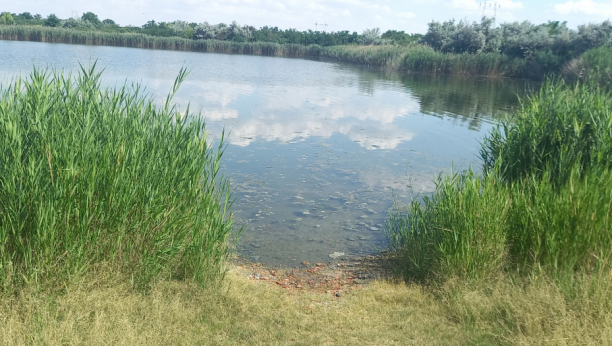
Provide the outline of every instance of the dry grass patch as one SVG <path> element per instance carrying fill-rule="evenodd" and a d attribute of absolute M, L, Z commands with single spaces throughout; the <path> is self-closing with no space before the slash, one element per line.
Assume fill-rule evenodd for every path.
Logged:
<path fill-rule="evenodd" d="M 373 282 L 363 289 L 354 290 L 337 298 L 334 294 L 283 289 L 274 283 L 247 279 L 248 270 L 236 266 L 228 274 L 221 290 L 203 289 L 193 283 L 174 281 L 159 282 L 146 294 L 133 291 L 127 280 L 108 274 L 69 285 L 61 295 L 24 290 L 18 296 L 0 296 L 0 340 L 6 345 L 245 345 L 599 345 L 612 344 L 612 311 L 607 286 L 594 289 L 587 281 L 574 287 L 575 298 L 569 301 L 554 283 L 540 279 L 533 283 L 517 283 L 505 278 L 468 283 L 463 280 L 449 280 L 438 288 L 385 281 Z"/>
<path fill-rule="evenodd" d="M 445 308 L 419 287 L 385 282 L 372 283 L 369 287 L 338 298 L 331 294 L 292 292 L 275 287 L 264 282 L 252 282 L 235 269 L 228 273 L 222 292 L 213 292 L 185 282 L 164 282 L 156 284 L 148 294 L 134 292 L 129 285 L 109 276 L 72 285 L 63 295 L 53 297 L 48 294 L 24 291 L 17 297 L 0 297 L 0 338 L 6 345 L 68 345 L 79 344 L 96 345 L 231 344 L 268 345 L 272 344 L 309 345 L 355 345 L 464 344 L 468 341 L 459 327 L 445 318 Z"/>
<path fill-rule="evenodd" d="M 558 285 L 549 280 L 540 278 L 534 281 L 511 282 L 506 276 L 485 282 L 475 282 L 470 284 L 460 280 L 448 280 L 439 290 L 439 298 L 448 308 L 448 313 L 456 323 L 480 336 L 480 340 L 489 340 L 491 344 L 531 345 L 612 345 L 612 311 L 609 281 L 600 286 L 591 278 L 577 281 L 564 287 L 565 292 L 561 291 Z M 576 295 L 569 300 L 567 295 Z"/>

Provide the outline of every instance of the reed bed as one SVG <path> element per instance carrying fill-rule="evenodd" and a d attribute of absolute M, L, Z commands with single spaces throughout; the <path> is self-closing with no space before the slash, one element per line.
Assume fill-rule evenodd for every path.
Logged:
<path fill-rule="evenodd" d="M 577 164 L 582 171 L 592 167 L 610 167 L 612 163 L 612 123 L 610 116 L 612 109 L 612 94 L 602 89 L 596 84 L 590 82 L 586 83 L 569 85 L 563 80 L 548 80 L 540 89 L 522 100 L 522 107 L 507 121 L 503 123 L 484 139 L 481 155 L 486 170 L 497 169 L 501 178 L 512 181 L 531 176 L 539 177 L 546 173 L 553 179 L 561 183 L 565 182 Z"/>
<path fill-rule="evenodd" d="M 611 172 L 612 154 L 611 95 L 591 85 L 569 85 L 559 81 L 546 83 L 539 92 L 523 101 L 523 107 L 514 118 L 508 119 L 483 142 L 484 173 L 480 176 L 468 171 L 438 178 L 435 193 L 415 198 L 405 212 L 391 212 L 386 229 L 400 274 L 422 280 L 440 275 L 444 277 L 456 275 L 470 279 L 482 279 L 503 271 L 533 276 L 547 275 L 563 283 L 571 283 L 577 275 L 594 275 L 598 279 L 608 280 L 612 253 L 612 176 Z"/>
<path fill-rule="evenodd" d="M 519 59 L 511 60 L 500 54 L 493 53 L 473 54 L 451 54 L 437 52 L 430 47 L 417 44 L 406 46 L 356 46 L 352 45 L 324 47 L 316 45 L 284 44 L 269 42 L 241 42 L 210 40 L 194 40 L 175 37 L 159 37 L 133 33 L 110 33 L 98 31 L 82 31 L 70 29 L 35 26 L 0 26 L 0 39 L 57 43 L 98 45 L 154 49 L 242 54 L 272 56 L 322 58 L 376 67 L 446 75 L 521 76 L 525 69 L 525 62 Z"/>
<path fill-rule="evenodd" d="M 433 48 L 417 44 L 401 47 L 393 46 L 339 46 L 325 47 L 322 54 L 323 57 L 348 62 L 394 69 L 398 69 L 435 74 L 454 75 L 484 75 L 488 76 L 507 75 L 515 75 L 521 72 L 523 67 L 520 62 L 510 61 L 503 55 L 494 53 L 468 54 L 453 54 L 437 52 Z"/>
<path fill-rule="evenodd" d="M 156 107 L 152 99 L 144 97 L 138 85 L 103 89 L 95 65 L 75 75 L 36 70 L 27 78 L 18 78 L 0 90 L 0 289 L 8 290 L 25 285 L 51 284 L 57 287 L 102 265 L 127 275 L 134 287 L 145 287 L 161 277 L 188 278 L 201 284 L 214 283 L 223 275 L 222 264 L 228 253 L 228 240 L 233 223 L 228 211 L 231 204 L 228 180 L 218 174 L 223 148 L 223 140 L 215 149 L 207 139 L 205 125 L 198 115 L 179 112 L 172 103 L 172 97 L 186 75 L 185 69 L 181 71 L 163 107 Z"/>
<path fill-rule="evenodd" d="M 241 42 L 210 40 L 195 40 L 176 37 L 160 37 L 134 33 L 112 33 L 97 31 L 83 31 L 60 28 L 55 28 L 36 26 L 0 26 L 0 39 L 5 40 L 31 41 L 42 42 L 109 46 L 186 51 L 227 53 L 274 56 L 301 57 L 320 55 L 321 47 L 316 45 L 282 44 L 267 42 Z"/>

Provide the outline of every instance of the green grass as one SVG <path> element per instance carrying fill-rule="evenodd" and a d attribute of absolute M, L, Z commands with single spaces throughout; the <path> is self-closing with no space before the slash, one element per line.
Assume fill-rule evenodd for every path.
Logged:
<path fill-rule="evenodd" d="M 181 71 L 163 107 L 156 107 L 152 100 L 144 97 L 138 85 L 104 90 L 94 66 L 75 75 L 36 70 L 27 79 L 19 78 L 0 90 L 0 283 L 5 290 L 25 284 L 67 282 L 101 264 L 129 274 L 133 285 L 143 288 L 160 277 L 190 278 L 202 284 L 214 281 L 222 275 L 222 264 L 228 252 L 228 237 L 232 229 L 232 221 L 228 211 L 231 203 L 228 181 L 218 174 L 223 147 L 223 141 L 215 150 L 207 139 L 205 125 L 197 114 L 180 113 L 172 103 L 172 97 L 187 73 Z"/>
<path fill-rule="evenodd" d="M 587 78 L 595 82 L 609 87 L 612 86 L 612 47 L 606 46 L 602 46 L 583 53 L 581 57 L 587 65 Z"/>
<path fill-rule="evenodd" d="M 439 177 L 434 194 L 417 197 L 405 212 L 391 212 L 386 231 L 401 276 L 423 280 L 438 277 L 460 276 L 469 279 L 482 279 L 503 272 L 534 276 L 544 274 L 565 283 L 571 283 L 576 275 L 596 274 L 607 280 L 612 249 L 612 176 L 610 168 L 612 161 L 612 96 L 591 85 L 567 85 L 562 82 L 548 82 L 539 92 L 523 101 L 523 107 L 514 118 L 508 119 L 483 142 L 484 174 L 475 176 L 471 171 Z"/>
<path fill-rule="evenodd" d="M 455 275 L 472 278 L 481 278 L 502 268 L 505 260 L 506 225 L 504 223 L 509 210 L 508 200 L 501 194 L 495 181 L 475 176 L 469 171 L 467 174 L 455 174 L 448 176 L 439 176 L 436 182 L 436 192 L 432 195 L 423 195 L 419 198 L 415 198 L 406 212 L 391 212 L 385 228 L 385 232 L 390 242 L 390 250 L 398 265 L 399 274 L 407 278 L 423 281 L 436 274 Z"/>
<path fill-rule="evenodd" d="M 568 182 L 559 187 L 548 177 L 527 179 L 507 184 L 502 182 L 493 175 L 483 177 L 474 175 L 470 172 L 440 177 L 435 192 L 430 196 L 424 195 L 414 200 L 405 213 L 391 212 L 386 229 L 400 274 L 407 278 L 423 280 L 438 276 L 458 276 L 470 279 L 483 279 L 505 270 L 536 275 L 544 273 L 552 277 L 566 279 L 579 272 L 592 273 L 608 268 L 612 245 L 612 206 L 612 176 L 609 170 L 594 170 L 579 175 L 577 170 L 573 171 Z"/>

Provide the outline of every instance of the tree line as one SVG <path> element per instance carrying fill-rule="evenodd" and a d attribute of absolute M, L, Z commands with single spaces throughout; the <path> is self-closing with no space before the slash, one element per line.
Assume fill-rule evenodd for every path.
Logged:
<path fill-rule="evenodd" d="M 500 53 L 510 58 L 523 59 L 529 64 L 529 68 L 537 75 L 558 70 L 568 62 L 589 50 L 602 46 L 612 46 L 612 23 L 608 20 L 601 23 L 592 23 L 578 26 L 576 31 L 567 27 L 567 22 L 551 21 L 537 25 L 528 21 L 507 23 L 502 23 L 497 27 L 493 27 L 493 22 L 491 18 L 483 17 L 480 23 L 475 22 L 471 23 L 463 21 L 456 22 L 453 20 L 442 22 L 431 21 L 428 25 L 428 31 L 420 40 L 421 44 L 426 44 L 441 52 L 450 53 Z"/>
<path fill-rule="evenodd" d="M 235 21 L 229 24 L 221 23 L 217 24 L 188 22 L 179 20 L 172 22 L 158 22 L 151 20 L 140 26 L 121 26 L 111 19 L 100 20 L 98 16 L 91 12 L 86 12 L 79 18 L 60 19 L 54 13 L 44 18 L 39 14 L 33 15 L 27 11 L 19 14 L 4 12 L 0 16 L 0 25 L 41 25 L 51 27 L 59 27 L 80 30 L 97 30 L 111 32 L 141 33 L 161 37 L 181 37 L 191 39 L 213 39 L 225 41 L 244 42 L 272 42 L 282 44 L 286 43 L 307 45 L 314 44 L 323 46 L 372 44 L 377 45 L 388 44 L 405 45 L 416 42 L 421 38 L 421 34 L 408 34 L 403 31 L 389 30 L 382 34 L 378 28 L 366 29 L 360 34 L 355 31 L 351 32 L 347 30 L 331 32 L 321 31 L 288 29 L 284 30 L 277 27 L 265 26 L 258 29 L 248 25 L 240 25 Z"/>
<path fill-rule="evenodd" d="M 140 26 L 121 26 L 111 19 L 100 20 L 98 16 L 91 12 L 86 12 L 79 18 L 60 19 L 54 13 L 44 18 L 39 14 L 32 15 L 29 11 L 18 14 L 3 12 L 0 15 L 0 25 L 41 25 L 51 27 L 60 27 L 78 30 L 93 30 L 123 33 L 139 33 L 163 37 L 180 37 L 198 40 L 208 39 L 238 42 L 265 42 L 328 46 L 345 45 L 401 45 L 420 44 L 427 45 L 442 53 L 499 53 L 511 59 L 523 59 L 536 76 L 559 70 L 570 61 L 588 50 L 602 46 L 612 46 L 612 23 L 608 20 L 601 23 L 594 23 L 578 26 L 577 30 L 569 29 L 566 22 L 552 21 L 537 25 L 528 21 L 520 22 L 502 23 L 495 28 L 492 18 L 483 17 L 480 22 L 472 22 L 451 20 L 442 22 L 431 21 L 425 34 L 408 34 L 403 31 L 389 30 L 383 33 L 379 28 L 366 29 L 360 34 L 356 32 L 342 31 L 329 32 L 308 30 L 304 31 L 267 26 L 257 28 L 247 25 L 240 25 L 235 21 L 229 24 L 221 23 L 217 24 L 188 22 L 179 20 L 172 22 L 158 22 L 151 20 Z"/>

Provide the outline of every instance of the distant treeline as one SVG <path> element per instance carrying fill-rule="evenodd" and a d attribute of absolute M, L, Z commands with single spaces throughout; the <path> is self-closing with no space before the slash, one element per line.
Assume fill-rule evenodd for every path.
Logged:
<path fill-rule="evenodd" d="M 141 26 L 121 26 L 111 19 L 100 20 L 98 16 L 91 12 L 84 13 L 80 18 L 59 19 L 54 13 L 43 19 L 39 14 L 33 15 L 28 12 L 17 14 L 3 12 L 0 16 L 0 24 L 39 25 L 50 27 L 58 27 L 83 31 L 98 31 L 120 33 L 136 33 L 162 37 L 179 37 L 198 40 L 205 39 L 239 42 L 269 42 L 283 44 L 299 44 L 310 45 L 314 44 L 322 46 L 372 44 L 394 44 L 403 45 L 418 41 L 423 36 L 419 34 L 407 34 L 402 31 L 390 30 L 382 34 L 378 28 L 364 30 L 361 35 L 356 32 L 342 31 L 333 32 L 289 29 L 284 30 L 277 27 L 265 26 L 258 29 L 252 26 L 240 25 L 234 21 L 230 24 L 221 23 L 217 24 L 187 22 L 179 20 L 172 22 L 158 22 L 151 20 Z"/>
<path fill-rule="evenodd" d="M 382 33 L 378 28 L 366 29 L 362 33 L 343 31 L 334 32 L 285 30 L 267 26 L 257 29 L 248 25 L 241 26 L 234 22 L 229 25 L 175 21 L 170 23 L 150 21 L 140 27 L 130 26 L 121 27 L 110 19 L 100 20 L 96 14 L 88 11 L 79 18 L 60 19 L 52 13 L 46 18 L 26 12 L 19 14 L 0 13 L 0 39 L 115 46 L 160 49 L 300 57 L 319 57 L 372 66 L 437 74 L 502 76 L 539 79 L 550 73 L 562 74 L 570 78 L 597 78 L 600 83 L 610 84 L 612 61 L 608 56 L 612 49 L 612 23 L 608 20 L 598 24 L 581 25 L 575 30 L 569 29 L 565 22 L 550 22 L 538 25 L 527 22 L 502 23 L 495 28 L 491 19 L 483 17 L 480 23 L 459 21 L 431 22 L 425 35 L 392 30 Z"/>
<path fill-rule="evenodd" d="M 585 25 L 578 26 L 577 30 L 568 29 L 566 22 L 550 21 L 545 24 L 536 25 L 527 21 L 521 22 L 503 23 L 498 27 L 494 27 L 491 19 L 484 17 L 480 23 L 469 23 L 461 21 L 456 24 L 454 20 L 443 22 L 430 22 L 428 31 L 420 40 L 421 44 L 426 44 L 438 51 L 445 53 L 500 53 L 511 59 L 523 59 L 527 62 L 526 69 L 534 76 L 541 76 L 547 73 L 560 71 L 567 63 L 589 50 L 602 46 L 612 46 L 612 24 L 609 20 L 598 24 L 592 23 Z"/>

